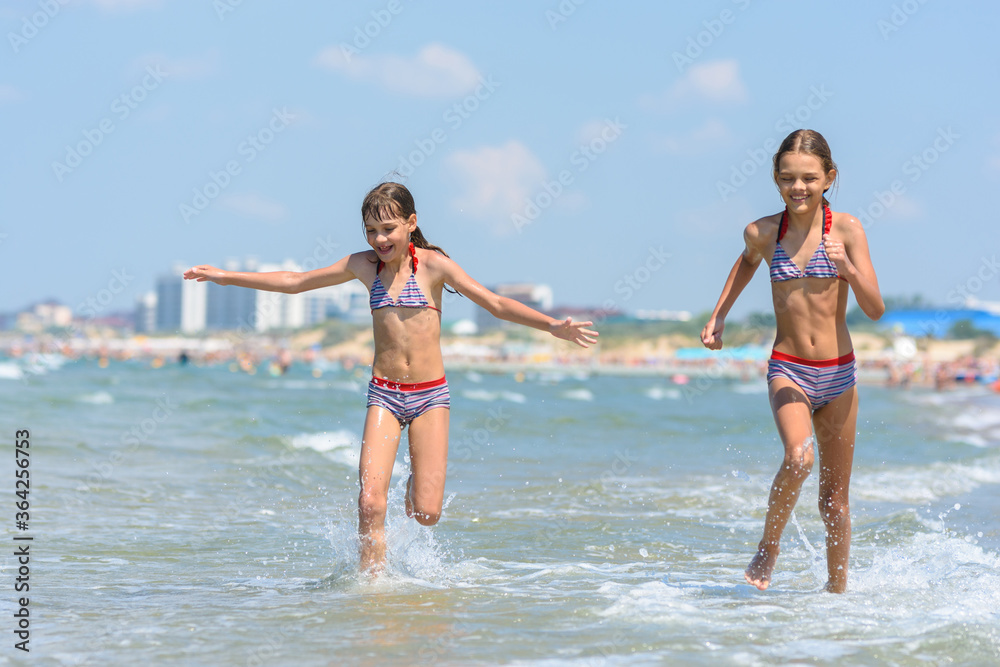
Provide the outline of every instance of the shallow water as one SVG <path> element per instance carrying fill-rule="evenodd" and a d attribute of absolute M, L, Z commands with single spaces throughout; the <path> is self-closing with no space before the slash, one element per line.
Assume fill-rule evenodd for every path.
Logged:
<path fill-rule="evenodd" d="M 438 527 L 423 528 L 403 516 L 401 484 L 407 467 L 404 437 L 390 498 L 388 573 L 374 583 L 357 575 L 356 478 L 366 379 L 362 373 L 313 376 L 302 366 L 279 378 L 206 368 L 75 362 L 45 373 L 0 378 L 6 430 L 31 429 L 31 657 L 34 664 L 275 665 L 544 665 L 997 664 L 1000 654 L 1000 395 L 971 390 L 942 394 L 891 391 L 864 385 L 852 490 L 854 533 L 849 592 L 841 596 L 824 594 L 825 558 L 814 474 L 806 483 L 770 589 L 762 593 L 743 583 L 742 572 L 760 537 L 766 493 L 781 456 L 761 381 L 684 389 L 664 379 L 566 376 L 513 377 L 450 372 L 453 403 L 447 505 Z M 7 594 L 0 597 L 0 616 L 9 620 L 0 663 L 13 664 L 26 656 L 13 648 L 16 560 L 9 554 L 2 565 Z M 3 475 L 13 493 L 13 449 L 10 444 Z"/>

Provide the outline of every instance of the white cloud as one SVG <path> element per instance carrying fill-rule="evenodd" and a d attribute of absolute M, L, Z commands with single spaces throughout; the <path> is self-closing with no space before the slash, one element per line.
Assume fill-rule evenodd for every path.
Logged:
<path fill-rule="evenodd" d="M 416 56 L 408 58 L 394 55 L 366 55 L 345 53 L 340 46 L 327 47 L 315 59 L 316 64 L 331 70 L 340 72 L 355 80 L 370 80 L 393 92 L 420 97 L 450 97 L 467 93 L 475 88 L 481 76 L 469 58 L 463 54 L 440 44 L 431 44 L 422 48 Z"/>
<path fill-rule="evenodd" d="M 721 120 L 710 118 L 689 132 L 682 134 L 672 134 L 656 138 L 653 143 L 654 148 L 663 152 L 673 155 L 697 155 L 713 149 L 732 141 L 732 135 L 728 127 Z"/>
<path fill-rule="evenodd" d="M 475 150 L 465 150 L 455 151 L 446 158 L 446 165 L 462 187 L 462 193 L 451 202 L 454 208 L 472 217 L 495 222 L 495 231 L 502 233 L 515 231 L 510 215 L 522 212 L 531 197 L 536 195 L 548 173 L 533 153 L 519 141 L 512 140 L 499 147 L 486 146 Z"/>
<path fill-rule="evenodd" d="M 640 98 L 640 105 L 648 110 L 662 111 L 671 110 L 684 103 L 695 101 L 705 101 L 724 104 L 734 104 L 746 102 L 748 98 L 747 89 L 740 77 L 738 60 L 728 59 L 694 65 L 665 92 L 657 95 L 647 95 Z"/>
<path fill-rule="evenodd" d="M 924 213 L 924 207 L 906 193 L 898 195 L 891 205 L 885 208 L 885 217 L 902 221 L 912 221 L 923 217 Z"/>
<path fill-rule="evenodd" d="M 275 201 L 267 199 L 257 193 L 241 193 L 237 194 L 228 194 L 221 197 L 219 201 L 221 206 L 226 209 L 247 217 L 255 218 L 269 222 L 281 221 L 287 217 L 287 210 L 283 205 Z"/>
<path fill-rule="evenodd" d="M 22 101 L 25 99 L 21 91 L 13 86 L 0 84 L 0 105 L 14 103 Z"/>

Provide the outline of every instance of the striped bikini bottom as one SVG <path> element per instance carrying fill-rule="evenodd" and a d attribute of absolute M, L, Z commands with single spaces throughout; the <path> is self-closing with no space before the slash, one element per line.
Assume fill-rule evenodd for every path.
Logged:
<path fill-rule="evenodd" d="M 857 378 L 856 360 L 853 351 L 839 358 L 824 360 L 813 360 L 805 359 L 773 350 L 768 364 L 767 383 L 779 377 L 784 377 L 795 383 L 806 395 L 814 411 L 829 403 L 856 384 Z"/>
<path fill-rule="evenodd" d="M 397 383 L 373 377 L 368 388 L 367 407 L 380 406 L 392 413 L 397 419 L 402 429 L 414 419 L 422 415 L 431 409 L 441 407 L 450 408 L 450 395 L 448 385 L 445 377 L 432 381 L 416 383 Z"/>

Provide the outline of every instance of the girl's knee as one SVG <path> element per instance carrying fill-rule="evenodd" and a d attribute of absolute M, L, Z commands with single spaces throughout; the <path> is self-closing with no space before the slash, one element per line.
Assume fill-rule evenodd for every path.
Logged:
<path fill-rule="evenodd" d="M 439 520 L 441 515 L 440 511 L 432 513 L 422 512 L 418 510 L 414 513 L 414 517 L 418 523 L 424 526 L 434 526 Z"/>
<path fill-rule="evenodd" d="M 839 494 L 821 494 L 818 502 L 820 514 L 827 523 L 837 523 L 849 517 L 849 503 L 846 497 Z"/>
<path fill-rule="evenodd" d="M 384 519 L 387 511 L 387 499 L 380 494 L 370 493 L 362 491 L 359 495 L 358 508 L 359 506 L 359 514 L 363 519 L 370 520 L 379 518 Z"/>
<path fill-rule="evenodd" d="M 786 455 L 783 464 L 783 470 L 797 477 L 805 477 L 809 475 L 812 469 L 814 462 L 814 457 L 811 449 L 807 450 L 797 450 Z"/>

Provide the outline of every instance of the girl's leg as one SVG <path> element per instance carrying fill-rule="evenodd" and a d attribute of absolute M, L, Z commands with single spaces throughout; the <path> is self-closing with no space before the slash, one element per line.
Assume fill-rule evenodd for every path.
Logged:
<path fill-rule="evenodd" d="M 411 474 L 407 483 L 405 507 L 407 514 L 426 526 L 434 525 L 439 520 L 442 509 L 447 464 L 448 436 L 450 412 L 448 408 L 438 407 L 430 410 L 411 421 L 409 428 L 409 443 Z"/>
<path fill-rule="evenodd" d="M 758 546 L 758 550 L 745 572 L 746 581 L 763 591 L 768 587 L 780 549 L 779 544 L 784 529 L 798 499 L 802 484 L 812 468 L 814 457 L 811 422 L 811 407 L 805 394 L 794 382 L 784 377 L 778 377 L 769 382 L 769 395 L 774 418 L 784 449 L 784 460 L 774 480 L 770 491 L 763 538 Z"/>
<path fill-rule="evenodd" d="M 840 593 L 846 591 L 851 537 L 851 522 L 849 506 L 849 486 L 853 460 L 858 404 L 857 387 L 853 386 L 829 403 L 816 411 L 813 418 L 818 444 L 820 466 L 819 489 L 819 510 L 826 526 L 826 538 L 828 569 L 828 581 L 826 587 L 827 591 Z"/>
<path fill-rule="evenodd" d="M 401 430 L 398 420 L 385 408 L 373 405 L 368 408 L 363 435 L 359 468 L 360 491 L 358 504 L 359 514 L 360 566 L 362 571 L 378 572 L 385 562 L 385 541 L 384 526 L 391 473 L 397 453 Z"/>

